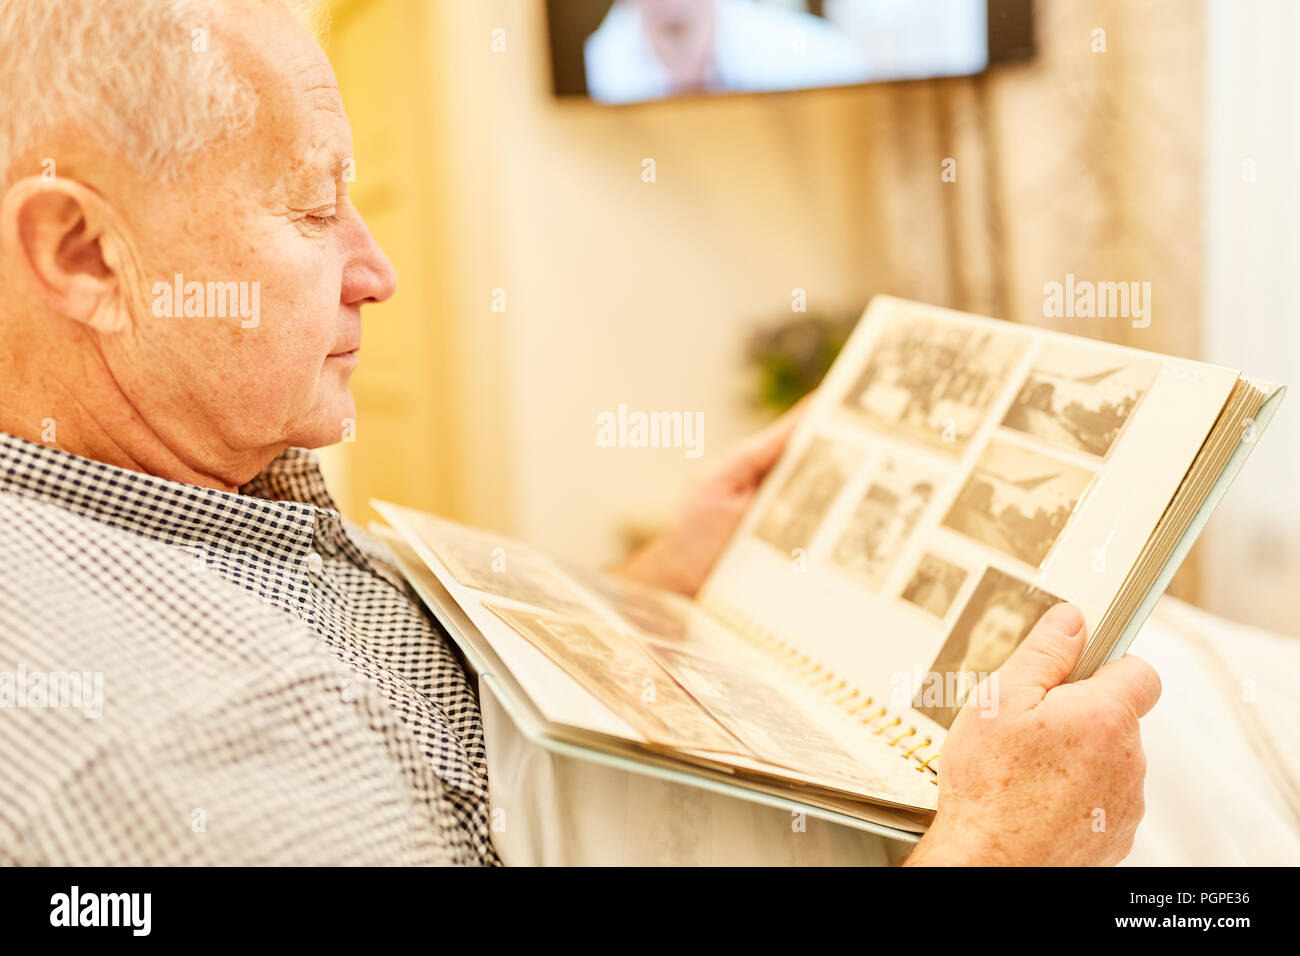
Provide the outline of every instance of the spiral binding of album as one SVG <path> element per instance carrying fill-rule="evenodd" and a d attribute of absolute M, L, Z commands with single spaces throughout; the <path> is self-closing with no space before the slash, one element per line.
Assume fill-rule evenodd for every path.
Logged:
<path fill-rule="evenodd" d="M 904 719 L 850 685 L 816 660 L 760 626 L 755 621 L 733 607 L 710 596 L 702 596 L 700 604 L 746 639 L 761 652 L 791 672 L 810 689 L 830 699 L 848 715 L 858 720 L 875 734 L 884 737 L 890 747 L 899 747 L 898 756 L 914 763 L 918 772 L 927 773 L 931 782 L 937 786 L 939 769 L 934 763 L 940 755 L 940 747 L 929 733 L 907 725 Z M 895 734 L 891 732 L 896 728 L 903 732 Z"/>

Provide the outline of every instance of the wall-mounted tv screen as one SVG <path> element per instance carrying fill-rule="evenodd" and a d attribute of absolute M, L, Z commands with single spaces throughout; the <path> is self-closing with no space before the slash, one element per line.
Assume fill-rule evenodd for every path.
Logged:
<path fill-rule="evenodd" d="M 547 0 L 555 89 L 558 95 L 585 96 L 602 103 L 629 104 L 700 94 L 773 92 L 978 74 L 994 62 L 1024 58 L 1032 52 L 1032 0 Z"/>

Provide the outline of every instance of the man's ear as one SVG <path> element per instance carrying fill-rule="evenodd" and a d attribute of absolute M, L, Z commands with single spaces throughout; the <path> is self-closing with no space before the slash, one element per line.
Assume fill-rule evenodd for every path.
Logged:
<path fill-rule="evenodd" d="M 98 192 L 70 178 L 48 181 L 34 175 L 15 182 L 0 201 L 0 238 L 9 260 L 31 281 L 33 289 L 53 311 L 86 325 L 105 335 L 127 331 L 143 302 L 143 272 L 118 215 Z"/>

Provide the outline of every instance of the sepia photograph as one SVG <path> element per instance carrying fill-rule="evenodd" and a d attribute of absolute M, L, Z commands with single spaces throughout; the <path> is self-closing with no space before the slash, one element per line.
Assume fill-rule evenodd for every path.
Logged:
<path fill-rule="evenodd" d="M 944 520 L 946 526 L 1035 568 L 1041 567 L 1096 476 L 1092 471 L 1010 443 L 993 440 L 983 451 Z"/>
<path fill-rule="evenodd" d="M 617 714 L 654 744 L 666 747 L 743 754 L 750 752 L 729 734 L 657 664 L 628 637 L 598 622 L 538 614 L 494 605 L 484 605 Z"/>
<path fill-rule="evenodd" d="M 1021 431 L 1049 444 L 1105 459 L 1161 367 L 1158 361 L 1057 342 L 1048 342 L 1033 365 L 1027 379 L 1002 422 L 1005 427 Z"/>
<path fill-rule="evenodd" d="M 990 566 L 985 572 L 959 616 L 930 669 L 930 674 L 917 692 L 912 706 L 946 728 L 950 726 L 967 698 L 988 675 L 997 670 L 1027 635 L 1045 611 L 1061 601 L 1055 596 Z"/>
<path fill-rule="evenodd" d="M 548 610 L 590 616 L 596 613 L 583 593 L 569 582 L 548 557 L 519 542 L 427 515 L 408 514 L 407 518 L 418 531 L 423 542 L 432 549 L 453 577 L 465 586 Z"/>
<path fill-rule="evenodd" d="M 580 582 L 607 600 L 611 610 L 634 628 L 662 641 L 675 642 L 687 640 L 691 614 L 696 610 L 690 601 L 672 592 L 666 592 L 606 573 L 589 569 L 575 568 L 571 571 Z"/>
<path fill-rule="evenodd" d="M 941 620 L 945 617 L 968 575 L 966 569 L 928 552 L 923 554 L 907 584 L 900 595 L 903 600 L 913 604 Z"/>
<path fill-rule="evenodd" d="M 699 653 L 731 657 L 745 651 L 742 640 L 690 599 L 678 594 L 598 571 L 574 569 L 577 580 L 607 600 L 609 609 L 631 628 L 631 636 L 639 645 L 664 644 Z"/>
<path fill-rule="evenodd" d="M 884 788 L 884 784 L 815 723 L 812 718 L 761 676 L 714 659 L 697 656 L 675 648 L 655 647 L 652 652 L 665 667 L 738 738 L 765 761 L 809 774 L 839 777 Z"/>
<path fill-rule="evenodd" d="M 877 340 L 865 367 L 842 402 L 843 407 L 884 432 L 959 456 L 988 413 L 989 405 L 1002 389 L 1028 345 L 1020 337 L 999 330 L 917 318 L 894 318 Z"/>
<path fill-rule="evenodd" d="M 907 461 L 887 457 L 882 462 L 836 543 L 830 559 L 831 563 L 855 579 L 874 590 L 878 589 L 901 552 L 921 515 L 934 497 L 943 477 L 930 468 Z"/>
<path fill-rule="evenodd" d="M 862 450 L 820 437 L 812 440 L 776 495 L 769 502 L 754 529 L 754 535 L 770 544 L 788 556 L 796 549 L 807 549 L 822 520 L 851 473 L 864 456 Z"/>

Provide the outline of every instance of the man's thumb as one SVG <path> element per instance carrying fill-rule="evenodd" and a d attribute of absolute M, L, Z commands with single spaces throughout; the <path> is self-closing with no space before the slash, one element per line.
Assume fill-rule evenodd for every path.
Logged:
<path fill-rule="evenodd" d="M 1029 634 L 998 671 L 1003 692 L 1031 691 L 1034 700 L 1040 699 L 1050 689 L 1064 682 L 1074 667 L 1086 642 L 1085 624 L 1082 613 L 1071 604 L 1061 603 L 1046 612 Z"/>

